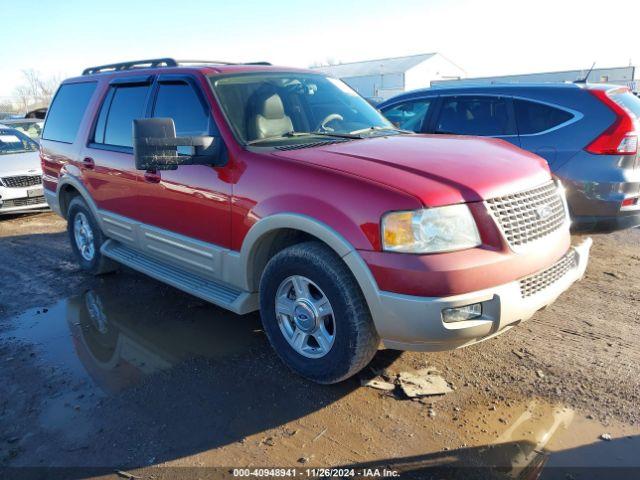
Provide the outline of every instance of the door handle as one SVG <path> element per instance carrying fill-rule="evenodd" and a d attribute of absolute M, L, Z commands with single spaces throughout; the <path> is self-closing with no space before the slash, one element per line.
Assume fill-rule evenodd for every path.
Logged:
<path fill-rule="evenodd" d="M 83 166 L 87 169 L 92 170 L 95 168 L 95 163 L 93 159 L 89 157 L 85 157 L 82 161 Z"/>
<path fill-rule="evenodd" d="M 155 170 L 146 170 L 144 174 L 144 180 L 149 183 L 158 183 L 161 181 L 161 177 L 159 173 Z"/>

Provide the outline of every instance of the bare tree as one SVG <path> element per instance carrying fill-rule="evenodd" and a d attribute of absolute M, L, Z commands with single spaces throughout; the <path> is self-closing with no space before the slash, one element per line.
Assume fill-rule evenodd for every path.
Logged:
<path fill-rule="evenodd" d="M 23 71 L 24 82 L 14 89 L 14 94 L 22 110 L 26 111 L 30 109 L 41 107 L 48 106 L 56 90 L 62 79 L 57 75 L 46 77 L 36 70 L 29 69 Z"/>
<path fill-rule="evenodd" d="M 315 67 L 330 66 L 341 64 L 341 61 L 337 60 L 333 57 L 328 57 L 323 61 L 314 61 L 310 67 L 313 68 Z"/>

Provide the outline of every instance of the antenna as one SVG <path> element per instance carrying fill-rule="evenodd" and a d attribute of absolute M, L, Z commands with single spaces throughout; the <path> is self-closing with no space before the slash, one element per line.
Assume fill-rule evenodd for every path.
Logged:
<path fill-rule="evenodd" d="M 578 84 L 586 84 L 588 79 L 594 68 L 596 64 L 594 61 L 591 67 L 588 71 L 584 77 L 585 78 L 575 80 L 573 83 Z"/>

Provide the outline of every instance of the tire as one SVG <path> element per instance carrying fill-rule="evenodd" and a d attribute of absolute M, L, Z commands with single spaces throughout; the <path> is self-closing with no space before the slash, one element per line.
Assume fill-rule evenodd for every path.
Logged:
<path fill-rule="evenodd" d="M 312 381 L 323 384 L 337 383 L 354 375 L 367 365 L 376 353 L 380 340 L 374 326 L 367 303 L 353 275 L 339 256 L 327 246 L 317 241 L 311 241 L 294 245 L 279 252 L 268 263 L 260 280 L 260 310 L 264 330 L 274 350 L 284 363 L 296 373 Z M 307 287 L 297 287 L 307 282 Z M 300 290 L 309 294 L 299 295 Z M 278 302 L 278 314 L 276 310 L 276 298 Z"/>
<path fill-rule="evenodd" d="M 80 196 L 76 196 L 71 201 L 69 205 L 67 217 L 67 230 L 72 248 L 75 256 L 82 269 L 95 275 L 111 272 L 117 269 L 117 263 L 102 255 L 100 249 L 106 239 L 86 203 Z M 82 240 L 77 237 L 76 233 L 83 238 Z"/>

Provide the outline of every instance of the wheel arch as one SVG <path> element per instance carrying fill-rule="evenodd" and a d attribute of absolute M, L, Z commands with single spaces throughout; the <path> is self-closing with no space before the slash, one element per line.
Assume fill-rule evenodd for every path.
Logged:
<path fill-rule="evenodd" d="M 69 175 L 65 175 L 58 181 L 56 197 L 62 216 L 66 219 L 69 205 L 75 196 L 80 196 L 85 202 L 101 228 L 100 219 L 97 208 L 89 193 L 79 180 Z"/>
<path fill-rule="evenodd" d="M 351 272 L 364 295 L 375 322 L 380 303 L 378 286 L 374 278 L 366 264 L 353 245 L 343 236 L 333 228 L 307 215 L 291 213 L 279 213 L 265 218 L 257 222 L 248 232 L 243 242 L 240 253 L 241 260 L 240 264 L 241 274 L 246 282 L 245 289 L 255 293 L 258 289 L 261 275 L 268 261 L 277 251 L 299 242 L 310 240 L 320 241 L 333 250 L 345 263 Z"/>

